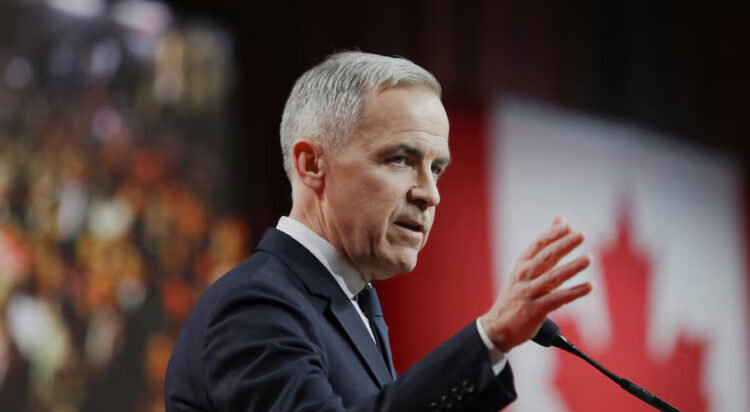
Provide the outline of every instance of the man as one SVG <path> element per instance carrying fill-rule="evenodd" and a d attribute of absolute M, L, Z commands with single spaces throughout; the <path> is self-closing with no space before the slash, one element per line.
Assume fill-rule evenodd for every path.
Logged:
<path fill-rule="evenodd" d="M 292 185 L 293 206 L 289 217 L 282 217 L 275 229 L 268 229 L 252 257 L 222 277 L 202 296 L 184 326 L 172 356 L 166 376 L 166 411 L 357 411 L 498 410 L 516 398 L 511 372 L 504 354 L 533 336 L 549 312 L 590 292 L 590 284 L 560 290 L 558 286 L 591 263 L 587 254 L 556 268 L 557 262 L 583 241 L 583 234 L 572 230 L 560 217 L 519 259 L 491 309 L 396 379 L 391 360 L 387 331 L 370 281 L 412 271 L 429 234 L 440 198 L 436 183 L 450 161 L 447 115 L 440 101 L 441 87 L 430 73 L 406 60 L 349 51 L 332 56 L 298 78 L 286 105 L 281 123 L 281 141 L 285 168 Z"/>

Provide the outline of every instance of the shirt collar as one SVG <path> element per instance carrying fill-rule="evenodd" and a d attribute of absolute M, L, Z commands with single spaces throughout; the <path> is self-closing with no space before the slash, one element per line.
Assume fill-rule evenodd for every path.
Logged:
<path fill-rule="evenodd" d="M 347 297 L 351 300 L 367 285 L 359 271 L 326 240 L 302 223 L 283 215 L 278 222 L 276 228 L 290 236 L 311 252 L 323 265 L 332 275 Z"/>

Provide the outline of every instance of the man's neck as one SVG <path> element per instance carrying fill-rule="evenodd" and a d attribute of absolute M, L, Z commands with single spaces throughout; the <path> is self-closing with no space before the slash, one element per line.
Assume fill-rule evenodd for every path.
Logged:
<path fill-rule="evenodd" d="M 302 223 L 290 217 L 282 217 L 279 222 L 276 228 L 292 237 L 314 255 L 333 276 L 350 299 L 363 289 L 367 283 L 357 268 L 342 254 L 335 248 L 324 238 Z"/>
<path fill-rule="evenodd" d="M 304 225 L 335 248 L 340 255 L 344 259 L 357 269 L 363 279 L 366 283 L 370 283 L 373 279 L 372 274 L 355 264 L 353 260 L 349 257 L 341 244 L 335 235 L 335 230 L 331 229 L 330 225 L 326 224 L 325 214 L 323 208 L 323 204 L 317 199 L 312 199 L 303 195 L 309 195 L 309 193 L 304 193 L 298 196 L 293 195 L 293 206 L 288 217 Z"/>

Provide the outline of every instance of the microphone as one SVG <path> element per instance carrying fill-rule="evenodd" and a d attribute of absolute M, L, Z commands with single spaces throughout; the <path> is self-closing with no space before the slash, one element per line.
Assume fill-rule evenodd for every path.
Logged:
<path fill-rule="evenodd" d="M 547 317 L 539 330 L 532 340 L 538 344 L 545 347 L 554 346 L 581 358 L 601 372 L 616 383 L 623 389 L 659 410 L 663 412 L 680 412 L 680 411 L 636 384 L 624 378 L 619 377 L 602 366 L 579 350 L 560 333 L 559 326 Z"/>
<path fill-rule="evenodd" d="M 532 339 L 533 341 L 542 346 L 547 347 L 551 346 L 554 339 L 556 337 L 559 335 L 559 326 L 552 321 L 547 317 L 541 327 L 537 333 Z"/>

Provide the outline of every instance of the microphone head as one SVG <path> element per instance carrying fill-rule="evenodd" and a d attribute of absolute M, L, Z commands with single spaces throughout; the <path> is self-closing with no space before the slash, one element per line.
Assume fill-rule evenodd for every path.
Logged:
<path fill-rule="evenodd" d="M 557 337 L 559 333 L 559 327 L 552 321 L 548 318 L 546 318 L 540 329 L 537 333 L 532 339 L 535 342 L 540 345 L 547 347 L 551 346 L 555 337 Z"/>

